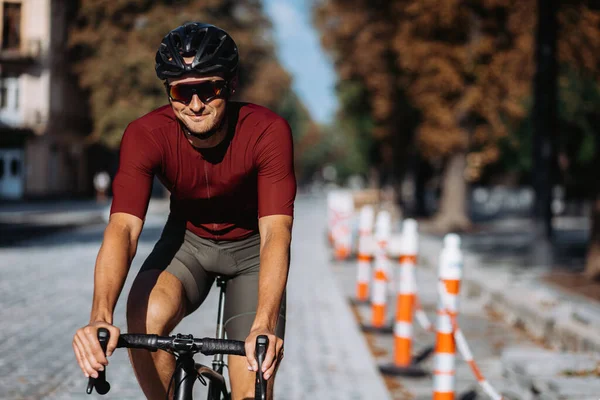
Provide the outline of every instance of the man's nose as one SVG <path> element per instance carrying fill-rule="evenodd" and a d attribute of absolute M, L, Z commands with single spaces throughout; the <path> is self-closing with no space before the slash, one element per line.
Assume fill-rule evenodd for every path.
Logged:
<path fill-rule="evenodd" d="M 197 95 L 198 94 L 194 94 L 190 103 L 189 102 L 189 107 L 192 111 L 197 112 L 201 111 L 205 106 L 205 104 L 201 101 Z"/>

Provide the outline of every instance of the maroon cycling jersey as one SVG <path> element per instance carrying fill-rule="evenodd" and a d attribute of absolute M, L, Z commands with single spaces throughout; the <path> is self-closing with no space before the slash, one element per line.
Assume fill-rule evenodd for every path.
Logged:
<path fill-rule="evenodd" d="M 197 149 L 189 143 L 181 126 L 170 105 L 164 106 L 130 123 L 124 133 L 121 144 L 119 168 L 113 183 L 113 201 L 110 214 L 121 212 L 131 214 L 144 219 L 147 211 L 153 179 L 155 174 L 171 193 L 170 209 L 172 217 L 187 220 L 187 229 L 201 237 L 216 240 L 240 240 L 258 232 L 258 217 L 279 214 L 293 216 L 293 208 L 296 191 L 296 182 L 293 166 L 293 148 L 291 130 L 286 120 L 266 108 L 250 103 L 230 102 L 227 106 L 226 117 L 229 121 L 227 137 L 217 146 L 209 149 Z"/>

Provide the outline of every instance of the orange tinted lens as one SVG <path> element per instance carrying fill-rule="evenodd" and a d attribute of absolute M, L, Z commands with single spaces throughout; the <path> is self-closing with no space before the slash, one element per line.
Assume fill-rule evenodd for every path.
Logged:
<path fill-rule="evenodd" d="M 204 102 L 207 102 L 221 95 L 226 85 L 224 81 L 209 81 L 195 84 L 182 84 L 171 86 L 169 86 L 169 95 L 173 100 L 188 104 L 192 99 L 194 94 L 198 95 L 199 99 Z"/>

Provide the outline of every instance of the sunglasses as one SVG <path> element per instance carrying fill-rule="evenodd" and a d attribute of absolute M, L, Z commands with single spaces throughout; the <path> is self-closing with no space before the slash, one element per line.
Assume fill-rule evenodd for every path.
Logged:
<path fill-rule="evenodd" d="M 192 100 L 195 93 L 203 103 L 207 103 L 216 98 L 224 96 L 227 91 L 227 82 L 223 80 L 217 80 L 215 81 L 206 81 L 198 83 L 188 84 L 169 85 L 167 82 L 165 84 L 169 98 L 174 101 L 175 101 L 188 105 Z"/>

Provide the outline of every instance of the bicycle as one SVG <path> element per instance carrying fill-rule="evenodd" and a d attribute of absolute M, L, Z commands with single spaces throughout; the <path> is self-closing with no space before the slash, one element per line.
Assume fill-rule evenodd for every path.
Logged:
<path fill-rule="evenodd" d="M 195 338 L 191 335 L 184 335 L 160 336 L 152 334 L 121 334 L 118 341 L 117 348 L 130 348 L 145 349 L 151 351 L 164 350 L 176 356 L 176 365 L 167 390 L 167 400 L 171 389 L 171 385 L 175 382 L 173 400 L 193 400 L 193 386 L 197 378 L 206 387 L 208 378 L 208 393 L 207 400 L 229 400 L 230 396 L 223 375 L 223 370 L 226 365 L 223 360 L 223 354 L 245 356 L 245 343 L 241 341 L 223 339 L 224 335 L 223 319 L 226 284 L 226 278 L 217 276 L 217 285 L 220 289 L 216 338 Z M 255 400 L 266 400 L 267 392 L 267 382 L 264 378 L 261 369 L 268 345 L 268 336 L 261 335 L 256 338 L 256 357 L 258 364 L 255 383 Z M 95 387 L 97 394 L 104 395 L 110 390 L 110 385 L 106 379 L 106 368 L 98 373 L 98 378 L 89 378 L 86 393 L 90 395 Z M 207 356 L 214 355 L 212 368 L 194 362 L 193 356 L 199 352 Z M 107 329 L 101 327 L 98 331 L 98 338 L 104 354 L 110 337 Z"/>

